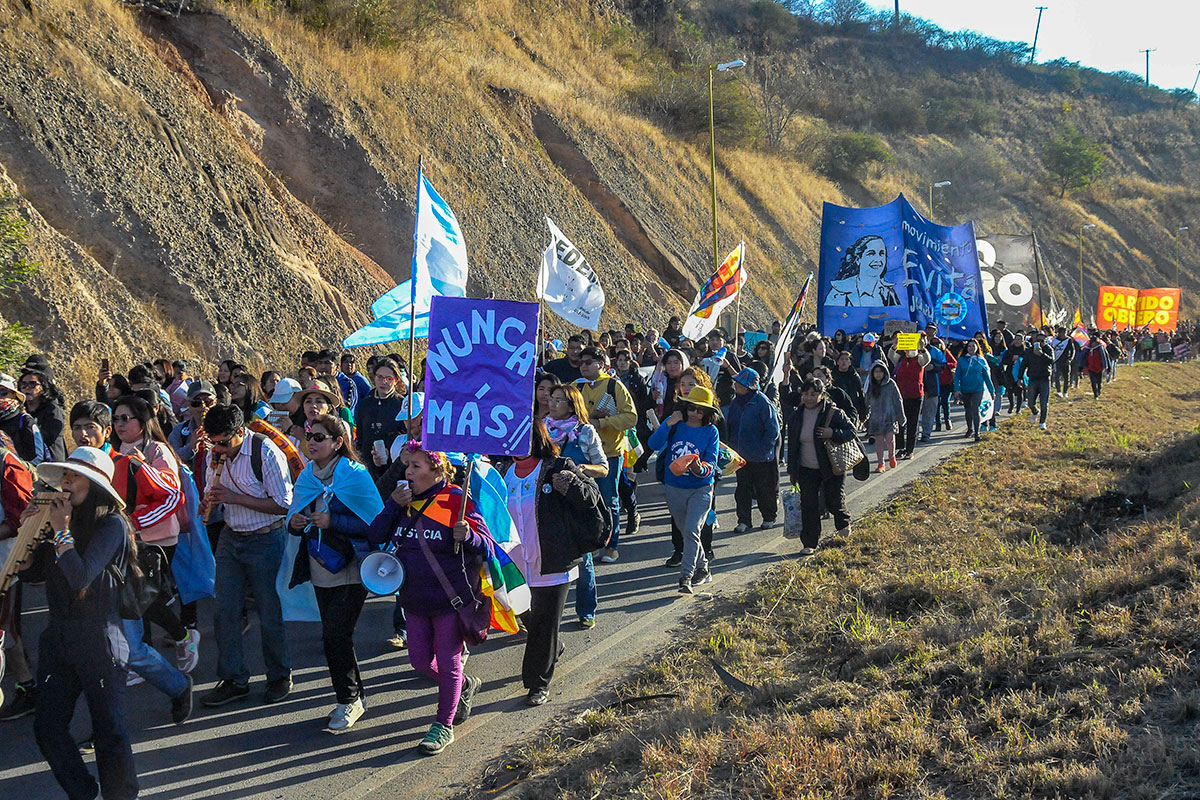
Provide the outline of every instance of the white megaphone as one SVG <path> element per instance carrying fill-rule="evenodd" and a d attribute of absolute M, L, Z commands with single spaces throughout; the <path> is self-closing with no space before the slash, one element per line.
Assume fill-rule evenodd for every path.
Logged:
<path fill-rule="evenodd" d="M 360 570 L 361 581 L 365 588 L 370 592 L 376 595 L 385 596 L 395 594 L 402 585 L 405 578 L 405 571 L 401 562 L 392 554 L 380 551 L 371 553 L 363 559 Z"/>

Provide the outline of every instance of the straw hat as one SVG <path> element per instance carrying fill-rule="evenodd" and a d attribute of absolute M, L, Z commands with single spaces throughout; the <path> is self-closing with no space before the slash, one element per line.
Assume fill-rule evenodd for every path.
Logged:
<path fill-rule="evenodd" d="M 37 466 L 38 477 L 56 489 L 60 488 L 61 480 L 65 471 L 69 470 L 85 477 L 106 491 L 117 504 L 119 508 L 125 508 L 125 503 L 111 483 L 116 469 L 110 456 L 99 449 L 85 446 L 76 448 L 65 462 L 45 462 Z"/>
<path fill-rule="evenodd" d="M 307 395 L 312 394 L 318 394 L 325 398 L 333 408 L 339 408 L 345 405 L 344 400 L 339 390 L 335 387 L 331 388 L 328 383 L 327 379 L 317 378 L 313 384 L 295 394 L 296 401 L 302 406 Z"/>
<path fill-rule="evenodd" d="M 714 395 L 711 389 L 701 386 L 695 386 L 682 401 L 692 405 L 699 406 L 715 410 L 720 410 L 714 403 Z"/>

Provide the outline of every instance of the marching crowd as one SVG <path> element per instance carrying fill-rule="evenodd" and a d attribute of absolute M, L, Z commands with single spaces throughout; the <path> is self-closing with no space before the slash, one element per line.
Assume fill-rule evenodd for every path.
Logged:
<path fill-rule="evenodd" d="M 251 690 L 242 644 L 252 610 L 259 624 L 266 681 L 262 702 L 279 703 L 291 693 L 291 664 L 284 622 L 288 588 L 312 584 L 335 703 L 325 724 L 334 733 L 353 727 L 366 711 L 365 689 L 354 649 L 354 630 L 368 594 L 357 566 L 368 552 L 389 551 L 405 569 L 389 630 L 381 634 L 438 686 L 436 717 L 418 749 L 434 755 L 451 743 L 482 682 L 464 672 L 470 646 L 486 633 L 489 607 L 478 569 L 497 541 L 464 489 L 473 464 L 463 454 L 428 451 L 421 445 L 424 364 L 409 365 L 400 353 L 371 356 L 361 367 L 354 352 L 304 352 L 295 368 L 254 374 L 243 364 L 225 360 L 210 377 L 195 375 L 186 361 L 162 359 L 116 373 L 104 362 L 92 396 L 69 405 L 45 356 L 30 356 L 17 378 L 0 375 L 0 556 L 27 520 L 44 519 L 42 539 L 5 598 L 0 617 L 7 663 L 16 681 L 0 720 L 35 714 L 36 742 L 68 798 L 135 798 L 139 787 L 122 710 L 123 691 L 144 681 L 168 698 L 172 721 L 181 725 L 193 714 L 192 677 L 201 646 L 196 603 L 170 581 L 200 536 L 213 553 L 213 618 L 218 683 L 198 701 L 210 708 L 245 699 Z M 1085 373 L 1095 398 L 1123 362 L 1193 358 L 1200 346 L 1200 327 L 1182 323 L 1175 333 L 1011 329 L 1003 323 L 966 341 L 946 341 L 933 326 L 919 333 L 916 349 L 897 350 L 897 334 L 823 335 L 803 327 L 778 355 L 780 328 L 730 339 L 722 328 L 690 341 L 674 316 L 663 329 L 585 332 L 547 343 L 535 382 L 535 420 L 529 457 L 491 460 L 507 492 L 507 510 L 521 542 L 510 554 L 529 586 L 522 678 L 530 705 L 545 703 L 560 651 L 559 628 L 570 586 L 576 586 L 574 615 L 583 628 L 597 624 L 596 563 L 619 563 L 622 540 L 639 531 L 638 475 L 653 469 L 670 513 L 672 553 L 663 566 L 677 571 L 678 592 L 689 595 L 713 577 L 716 482 L 735 480 L 736 534 L 779 524 L 781 472 L 798 496 L 798 518 L 790 520 L 808 556 L 819 546 L 824 517 L 842 538 L 851 534 L 843 481 L 869 477 L 874 444 L 874 472 L 891 470 L 938 434 L 980 440 L 1006 411 L 1046 430 L 1050 392 L 1066 398 Z M 35 673 L 20 626 L 24 585 L 44 582 L 49 620 L 38 642 Z M 67 726 L 81 693 L 90 711 L 99 782 L 89 773 Z M 299 543 L 282 588 L 277 581 L 291 536 Z M 961 432 L 951 423 L 951 402 L 966 410 Z M 154 646 L 153 626 L 166 633 L 169 657 Z"/>

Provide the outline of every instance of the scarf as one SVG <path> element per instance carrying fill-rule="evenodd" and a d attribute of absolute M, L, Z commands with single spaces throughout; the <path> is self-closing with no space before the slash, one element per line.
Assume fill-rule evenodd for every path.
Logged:
<path fill-rule="evenodd" d="M 304 509 L 321 497 L 325 499 L 327 509 L 330 497 L 335 496 L 360 519 L 369 525 L 383 508 L 382 500 L 366 468 L 357 462 L 341 457 L 331 461 L 321 473 L 327 475 L 327 479 L 318 474 L 315 462 L 310 462 L 295 483 L 292 501 L 287 516 L 288 523 L 294 514 Z"/>
<path fill-rule="evenodd" d="M 18 398 L 12 397 L 8 397 L 0 400 L 0 422 L 6 422 L 18 416 L 22 410 L 22 403 Z"/>
<path fill-rule="evenodd" d="M 561 445 L 564 441 L 574 443 L 579 436 L 580 424 L 577 416 L 573 415 L 563 420 L 555 420 L 548 416 L 544 420 L 550 438 L 557 444 Z"/>

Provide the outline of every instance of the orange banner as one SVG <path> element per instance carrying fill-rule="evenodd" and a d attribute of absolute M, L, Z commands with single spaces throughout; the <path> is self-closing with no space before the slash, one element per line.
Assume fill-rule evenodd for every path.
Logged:
<path fill-rule="evenodd" d="M 1137 289 L 1121 286 L 1100 286 L 1099 291 L 1098 302 L 1096 310 L 1096 324 L 1098 328 L 1123 330 L 1136 324 L 1137 308 L 1139 293 Z"/>
<path fill-rule="evenodd" d="M 1140 290 L 1138 298 L 1136 324 L 1138 327 L 1149 326 L 1150 332 L 1157 332 L 1161 330 L 1174 330 L 1177 326 L 1181 292 L 1180 288 L 1156 288 Z"/>

